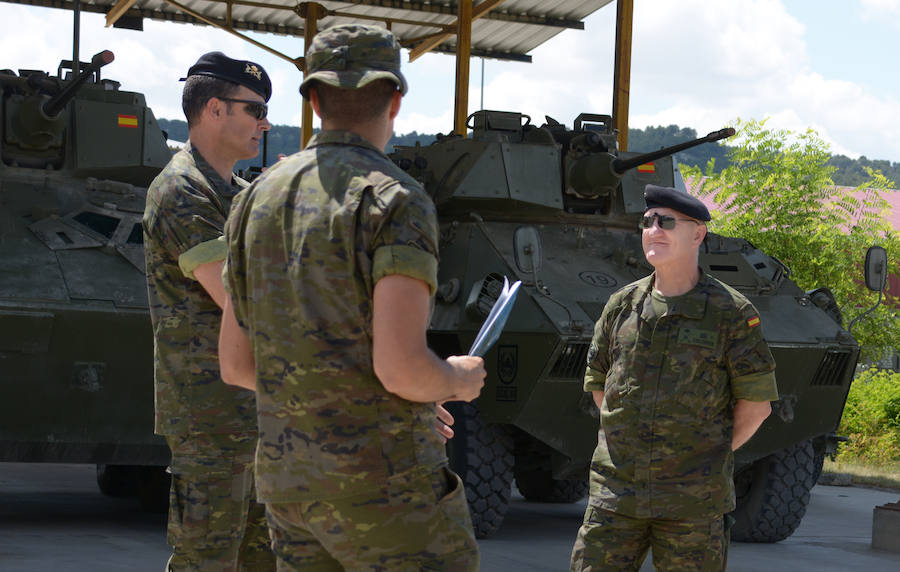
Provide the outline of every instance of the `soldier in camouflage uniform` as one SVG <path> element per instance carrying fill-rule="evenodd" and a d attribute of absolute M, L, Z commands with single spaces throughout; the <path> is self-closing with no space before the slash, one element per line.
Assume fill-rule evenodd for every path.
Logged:
<path fill-rule="evenodd" d="M 437 401 L 474 399 L 480 393 L 485 374 L 481 358 L 456 356 L 443 360 L 428 350 L 425 336 L 436 283 L 438 233 L 435 207 L 420 185 L 382 154 L 408 85 L 400 72 L 399 45 L 390 33 L 379 27 L 348 25 L 324 30 L 313 39 L 307 53 L 308 73 L 300 89 L 322 120 L 323 130 L 311 140 L 307 149 L 279 162 L 237 199 L 225 231 L 229 251 L 224 274 L 234 312 L 226 307 L 219 344 L 223 375 L 227 382 L 256 388 L 260 435 L 257 457 L 258 495 L 264 501 L 280 570 L 326 571 L 351 570 L 477 570 L 478 552 L 460 478 L 449 470 L 440 434 L 435 429 Z"/>
<path fill-rule="evenodd" d="M 698 251 L 705 237 L 709 212 L 700 201 L 675 189 L 648 185 L 645 196 L 648 208 L 642 220 L 644 253 L 655 270 L 650 276 L 626 286 L 610 297 L 595 327 L 584 383 L 600 410 L 601 426 L 590 472 L 590 500 L 571 557 L 571 571 L 638 570 L 651 546 L 656 570 L 723 570 L 727 561 L 728 533 L 723 516 L 734 509 L 733 452 L 751 437 L 771 411 L 769 401 L 777 399 L 773 359 L 761 331 L 758 312 L 744 296 L 698 269 Z"/>
<path fill-rule="evenodd" d="M 254 393 L 221 383 L 217 355 L 217 338 L 225 296 L 220 276 L 226 249 L 221 237 L 232 198 L 248 184 L 231 173 L 237 161 L 257 156 L 260 135 L 271 126 L 264 117 L 272 86 L 263 68 L 251 62 L 234 60 L 217 51 L 203 56 L 189 70 L 183 93 L 183 106 L 190 130 L 190 141 L 176 154 L 149 187 L 143 225 L 150 308 L 154 336 L 155 432 L 165 436 L 172 452 L 168 542 L 174 547 L 167 570 L 275 570 L 275 560 L 270 548 L 264 506 L 254 501 L 253 458 L 257 435 Z"/>

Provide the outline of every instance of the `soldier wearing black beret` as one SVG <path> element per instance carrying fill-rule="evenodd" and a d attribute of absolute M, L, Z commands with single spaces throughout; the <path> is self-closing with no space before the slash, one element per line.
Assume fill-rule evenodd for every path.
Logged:
<path fill-rule="evenodd" d="M 149 186 L 143 222 L 148 291 L 154 336 L 155 432 L 165 437 L 171 451 L 171 486 L 167 542 L 174 548 L 166 570 L 275 570 L 276 564 L 269 543 L 264 506 L 256 502 L 253 463 L 257 432 L 254 392 L 226 386 L 221 380 L 217 352 L 221 308 L 226 298 L 220 276 L 226 252 L 222 236 L 232 198 L 248 184 L 232 173 L 237 161 L 256 157 L 263 132 L 269 129 L 266 103 L 271 95 L 271 81 L 261 65 L 213 52 L 202 55 L 186 74 L 182 102 L 189 127 L 189 140 Z"/>
<path fill-rule="evenodd" d="M 778 399 L 774 374 L 775 362 L 763 337 L 759 314 L 746 297 L 699 269 L 699 248 L 705 237 L 709 211 L 701 201 L 678 189 L 649 185 L 645 189 L 646 210 L 640 221 L 643 251 L 654 272 L 612 294 L 594 328 L 584 383 L 600 410 L 601 427 L 591 469 L 589 505 L 572 554 L 571 570 L 639 570 L 651 545 L 655 570 L 725 570 L 729 536 L 726 515 L 734 509 L 733 452 L 750 438 L 770 413 L 770 401 Z"/>

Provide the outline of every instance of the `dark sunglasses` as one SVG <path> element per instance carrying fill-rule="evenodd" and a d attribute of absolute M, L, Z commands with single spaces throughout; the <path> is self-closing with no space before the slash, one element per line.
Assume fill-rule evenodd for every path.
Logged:
<path fill-rule="evenodd" d="M 242 103 L 246 104 L 245 111 L 256 119 L 261 121 L 267 117 L 267 105 L 261 102 L 250 100 L 221 97 L 217 98 L 223 101 Z"/>
<path fill-rule="evenodd" d="M 651 215 L 642 217 L 640 223 L 640 228 L 645 229 L 651 229 L 656 219 L 660 228 L 666 230 L 671 230 L 675 228 L 677 221 L 684 221 L 699 224 L 696 220 L 688 218 L 679 218 L 655 213 Z"/>

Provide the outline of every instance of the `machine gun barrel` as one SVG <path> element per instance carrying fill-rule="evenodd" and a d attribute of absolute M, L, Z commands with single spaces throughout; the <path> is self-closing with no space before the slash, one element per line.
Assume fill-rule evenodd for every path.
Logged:
<path fill-rule="evenodd" d="M 48 117 L 54 117 L 59 114 L 62 110 L 75 95 L 80 86 L 94 73 L 102 67 L 110 63 L 114 60 L 114 54 L 108 49 L 94 55 L 91 60 L 90 64 L 71 81 L 56 95 L 45 102 L 41 108 L 44 114 Z"/>
<path fill-rule="evenodd" d="M 614 173 L 621 175 L 627 171 L 645 163 L 652 161 L 707 142 L 713 142 L 730 137 L 735 134 L 735 130 L 729 127 L 710 133 L 703 137 L 650 152 L 626 159 L 614 159 L 610 165 Z"/>

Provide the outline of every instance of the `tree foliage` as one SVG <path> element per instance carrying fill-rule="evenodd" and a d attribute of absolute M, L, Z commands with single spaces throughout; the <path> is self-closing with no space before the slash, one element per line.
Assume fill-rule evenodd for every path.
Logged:
<path fill-rule="evenodd" d="M 851 385 L 839 428 L 840 434 L 849 436 L 850 440 L 842 445 L 838 455 L 838 460 L 882 465 L 900 461 L 900 373 L 894 373 L 882 370 L 868 369 L 856 376 Z"/>
<path fill-rule="evenodd" d="M 835 167 L 829 165 L 829 147 L 812 128 L 801 134 L 766 128 L 765 121 L 737 121 L 735 127 L 738 133 L 730 143 L 729 165 L 717 173 L 712 159 L 703 174 L 697 168 L 681 167 L 686 176 L 700 180 L 699 194 L 713 196 L 716 206 L 711 230 L 720 234 L 745 238 L 763 251 L 779 259 L 792 269 L 792 278 L 805 290 L 826 286 L 831 289 L 844 314 L 845 324 L 877 300 L 877 294 L 866 289 L 862 281 L 862 264 L 868 246 L 877 244 L 887 248 L 891 274 L 900 275 L 900 237 L 884 217 L 889 206 L 883 195 L 893 184 L 881 172 L 867 169 L 868 180 L 851 190 L 836 187 L 831 177 Z M 900 348 L 900 312 L 897 307 L 899 292 L 888 292 L 888 302 L 855 326 L 853 332 L 863 349 L 864 359 L 875 361 L 893 348 Z"/>

